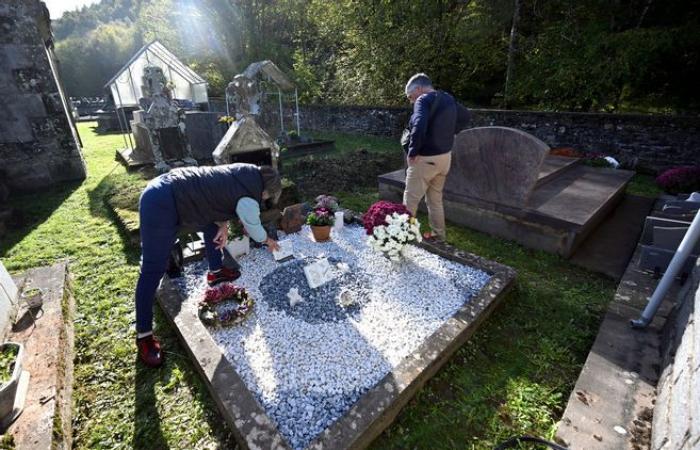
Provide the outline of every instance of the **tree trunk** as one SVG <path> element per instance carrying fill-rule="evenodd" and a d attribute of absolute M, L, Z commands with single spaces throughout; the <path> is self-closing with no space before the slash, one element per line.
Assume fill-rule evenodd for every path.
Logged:
<path fill-rule="evenodd" d="M 639 18 L 638 22 L 636 26 L 637 29 L 641 27 L 644 21 L 649 9 L 653 2 L 653 0 L 648 0 L 645 5 Z"/>
<path fill-rule="evenodd" d="M 510 93 L 512 81 L 514 65 L 515 63 L 515 54 L 517 50 L 516 42 L 518 31 L 518 27 L 520 16 L 521 0 L 514 0 L 514 8 L 513 15 L 508 54 L 504 98 L 504 104 L 505 108 L 509 108 L 510 102 Z"/>

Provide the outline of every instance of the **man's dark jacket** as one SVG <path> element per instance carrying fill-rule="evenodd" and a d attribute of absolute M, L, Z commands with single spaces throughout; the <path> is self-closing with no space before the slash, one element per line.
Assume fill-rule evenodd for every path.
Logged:
<path fill-rule="evenodd" d="M 410 157 L 439 155 L 450 151 L 454 142 L 454 135 L 466 127 L 469 121 L 469 114 L 468 109 L 460 104 L 448 93 L 441 91 L 433 91 L 420 96 L 414 104 L 413 113 L 409 122 L 410 138 L 407 155 Z M 431 109 L 435 103 L 434 109 L 431 115 Z"/>
<path fill-rule="evenodd" d="M 262 199 L 263 183 L 259 168 L 251 164 L 238 163 L 209 167 L 191 167 L 175 169 L 164 175 L 172 187 L 181 227 L 188 230 L 198 230 L 211 223 L 231 220 L 237 218 L 235 210 L 239 200 L 243 197 L 250 197 L 260 203 Z"/>

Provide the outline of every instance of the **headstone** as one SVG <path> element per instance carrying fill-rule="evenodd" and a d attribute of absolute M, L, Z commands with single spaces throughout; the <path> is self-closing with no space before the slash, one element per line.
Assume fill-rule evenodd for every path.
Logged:
<path fill-rule="evenodd" d="M 525 205 L 538 180 L 540 168 L 549 151 L 549 147 L 537 138 L 520 130 L 504 127 L 480 127 L 462 131 L 456 137 L 452 152 L 452 164 L 444 189 L 447 192 L 501 204 L 520 207 Z"/>
<path fill-rule="evenodd" d="M 282 216 L 279 228 L 287 234 L 299 232 L 304 224 L 308 207 L 305 203 L 299 203 L 285 208 L 282 213 Z"/>
<path fill-rule="evenodd" d="M 212 158 L 212 153 L 225 134 L 228 128 L 226 124 L 218 122 L 222 114 L 213 112 L 190 111 L 185 114 L 186 127 L 187 131 L 187 138 L 191 146 L 193 157 L 198 160 L 207 160 Z"/>
<path fill-rule="evenodd" d="M 9 325 L 14 314 L 14 309 L 18 302 L 19 290 L 9 273 L 0 261 L 0 332 L 3 336 Z"/>
<path fill-rule="evenodd" d="M 273 167 L 276 167 L 276 162 L 279 155 L 279 150 L 277 145 L 271 137 L 258 125 L 254 116 L 250 115 L 242 118 L 234 122 L 229 128 L 226 133 L 213 152 L 212 157 L 217 164 L 226 164 L 235 161 L 245 162 L 240 158 L 247 154 L 252 154 L 257 153 L 261 155 L 257 158 L 268 159 L 272 162 Z"/>

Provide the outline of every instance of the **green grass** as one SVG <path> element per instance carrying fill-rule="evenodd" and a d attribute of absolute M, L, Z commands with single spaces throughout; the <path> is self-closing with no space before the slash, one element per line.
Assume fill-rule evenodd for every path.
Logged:
<path fill-rule="evenodd" d="M 641 196 L 655 198 L 664 193 L 656 184 L 653 176 L 641 174 L 635 174 L 628 185 L 625 193 Z"/>
<path fill-rule="evenodd" d="M 68 258 L 74 279 L 72 286 L 76 300 L 76 328 L 74 440 L 77 449 L 123 448 L 178 449 L 234 447 L 233 440 L 200 378 L 171 330 L 157 310 L 155 326 L 165 343 L 166 365 L 158 370 L 148 370 L 135 363 L 133 293 L 138 271 L 138 252 L 104 200 L 112 196 L 112 205 L 133 211 L 133 202 L 145 180 L 137 175 L 127 174 L 114 160 L 114 150 L 122 144 L 120 135 L 96 136 L 87 123 L 79 125 L 90 177 L 82 183 L 64 186 L 36 195 L 14 198 L 11 203 L 21 214 L 27 225 L 2 238 L 0 256 L 7 267 L 14 272 Z M 596 333 L 605 307 L 614 294 L 614 282 L 573 266 L 558 257 L 525 249 L 519 245 L 451 225 L 448 229 L 449 242 L 462 249 L 508 264 L 518 271 L 517 286 L 479 331 L 406 407 L 393 426 L 374 443 L 373 448 L 492 448 L 494 444 L 514 434 L 528 433 L 551 438 L 568 397 Z M 338 157 L 361 146 L 372 152 L 401 151 L 392 139 L 335 135 Z M 378 198 L 375 190 L 367 188 L 357 193 L 337 192 L 344 206 L 361 211 Z"/>

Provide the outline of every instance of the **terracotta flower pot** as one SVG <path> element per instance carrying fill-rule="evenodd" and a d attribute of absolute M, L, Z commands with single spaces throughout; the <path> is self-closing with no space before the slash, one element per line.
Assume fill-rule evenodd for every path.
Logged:
<path fill-rule="evenodd" d="M 330 236 L 331 226 L 316 226 L 312 225 L 311 228 L 314 238 L 315 242 L 324 242 L 329 240 Z"/>

